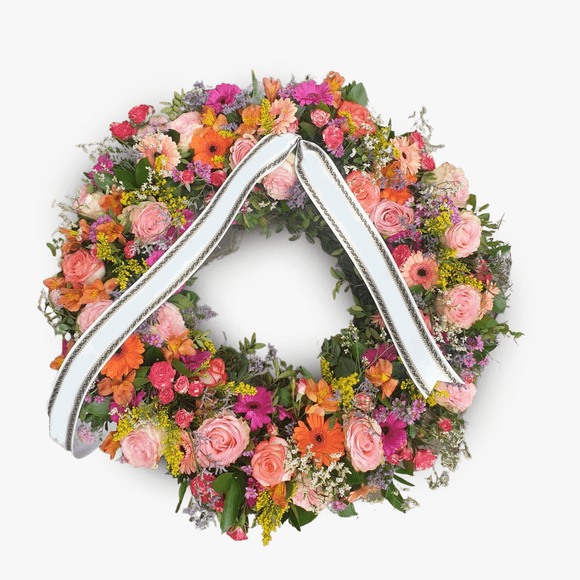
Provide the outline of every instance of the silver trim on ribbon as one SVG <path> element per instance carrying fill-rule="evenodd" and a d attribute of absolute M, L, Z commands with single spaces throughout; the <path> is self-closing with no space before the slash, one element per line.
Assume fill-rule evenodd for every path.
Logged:
<path fill-rule="evenodd" d="M 386 323 L 394 343 L 412 379 L 424 395 L 428 395 L 438 381 L 458 383 L 462 382 L 437 348 L 384 241 L 324 151 L 315 145 L 301 140 L 297 134 L 264 137 L 231 173 L 199 217 L 153 266 L 114 302 L 77 341 L 65 359 L 55 379 L 48 407 L 51 438 L 79 458 L 88 455 L 99 443 L 87 444 L 78 437 L 79 415 L 84 399 L 103 366 L 130 334 L 188 280 L 207 259 L 223 237 L 256 183 L 284 162 L 297 145 L 296 170 L 299 179 L 308 194 L 357 267 L 370 290 Z"/>

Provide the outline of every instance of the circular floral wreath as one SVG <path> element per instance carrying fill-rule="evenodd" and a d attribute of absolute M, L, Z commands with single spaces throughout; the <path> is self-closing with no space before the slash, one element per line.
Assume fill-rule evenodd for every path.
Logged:
<path fill-rule="evenodd" d="M 59 236 L 47 245 L 59 260 L 60 272 L 45 281 L 41 309 L 63 342 L 63 352 L 50 365 L 57 370 L 75 341 L 115 299 L 153 265 L 200 214 L 231 171 L 265 135 L 294 132 L 324 148 L 386 242 L 432 335 L 464 385 L 440 383 L 426 399 L 409 378 L 374 302 L 351 261 L 302 188 L 289 160 L 267 175 L 253 190 L 234 223 L 246 230 L 288 230 L 293 240 L 303 234 L 311 241 L 318 237 L 324 250 L 337 258 L 335 295 L 343 288 L 353 293 L 352 323 L 339 334 L 323 340 L 320 381 L 305 367 L 294 368 L 279 359 L 274 346 L 257 343 L 255 335 L 238 346 L 217 348 L 198 324 L 214 314 L 186 284 L 142 324 L 103 367 L 82 408 L 78 437 L 87 444 L 102 439 L 101 450 L 134 467 L 156 468 L 162 458 L 179 485 L 179 508 L 188 494 L 186 512 L 200 529 L 218 519 L 221 530 L 236 540 L 245 539 L 249 527 L 259 524 L 266 545 L 273 531 L 286 521 L 299 530 L 326 507 L 343 518 L 356 515 L 356 501 L 387 501 L 402 512 L 417 504 L 399 490 L 415 472 L 431 468 L 428 486 L 435 488 L 448 483 L 448 474 L 467 453 L 462 414 L 474 399 L 476 381 L 502 333 L 519 336 L 495 316 L 505 310 L 509 278 L 509 246 L 493 238 L 498 227 L 470 193 L 463 171 L 446 162 L 437 167 L 432 156 L 431 130 L 420 113 L 411 132 L 398 136 L 368 109 L 365 87 L 332 72 L 319 84 L 310 79 L 285 85 L 269 77 L 244 89 L 228 83 L 209 88 L 200 82 L 174 97 L 159 114 L 149 104 L 132 107 L 126 121 L 110 123 L 111 136 L 88 151 L 95 163 L 70 205 L 61 202 L 63 224 Z M 442 474 L 432 468 L 439 457 Z"/>

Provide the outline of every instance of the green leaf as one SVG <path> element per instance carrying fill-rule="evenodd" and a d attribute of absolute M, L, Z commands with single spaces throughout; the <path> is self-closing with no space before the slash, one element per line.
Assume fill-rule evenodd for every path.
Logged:
<path fill-rule="evenodd" d="M 135 173 L 135 178 L 137 186 L 139 187 L 146 183 L 148 179 L 151 168 L 152 169 L 151 165 L 146 157 L 144 157 L 137 163 Z"/>
<path fill-rule="evenodd" d="M 181 483 L 179 490 L 179 500 L 176 508 L 175 513 L 178 513 L 179 510 L 183 501 L 184 496 L 186 491 L 188 487 L 188 480 L 184 479 Z"/>
<path fill-rule="evenodd" d="M 317 129 L 315 125 L 314 125 L 304 121 L 299 123 L 300 128 L 307 136 L 310 140 L 314 140 L 316 135 Z"/>
<path fill-rule="evenodd" d="M 387 500 L 396 509 L 400 511 L 404 511 L 403 507 L 404 503 L 404 499 L 398 490 L 392 482 L 385 491 L 384 495 Z"/>
<path fill-rule="evenodd" d="M 181 375 L 183 375 L 187 377 L 191 377 L 192 373 L 182 361 L 177 359 L 173 359 L 171 364 L 174 369 L 178 371 Z"/>
<path fill-rule="evenodd" d="M 137 188 L 137 186 L 134 173 L 127 170 L 121 167 L 115 167 L 113 170 L 117 178 L 123 185 L 127 189 L 131 190 Z"/>
<path fill-rule="evenodd" d="M 354 507 L 354 504 L 350 503 L 346 508 L 338 512 L 338 516 L 343 518 L 348 517 L 356 516 L 358 515 Z"/>
<path fill-rule="evenodd" d="M 181 134 L 177 131 L 173 129 L 171 129 L 167 131 L 167 133 L 172 140 L 177 144 L 179 144 L 181 138 Z"/>
<path fill-rule="evenodd" d="M 221 494 L 225 494 L 229 488 L 232 480 L 234 476 L 234 474 L 230 472 L 225 472 L 219 476 L 213 481 L 212 486 L 217 493 Z"/>
<path fill-rule="evenodd" d="M 220 522 L 220 526 L 222 533 L 228 531 L 236 522 L 238 518 L 238 512 L 243 500 L 246 482 L 245 474 L 238 472 L 233 475 L 225 497 L 224 506 Z"/>
<path fill-rule="evenodd" d="M 368 103 L 368 97 L 365 89 L 363 83 L 357 83 L 350 89 L 345 100 L 349 101 L 354 102 L 365 107 Z"/>
<path fill-rule="evenodd" d="M 160 361 L 165 360 L 162 351 L 158 347 L 152 346 L 146 350 L 144 357 L 144 365 L 151 365 L 156 362 Z"/>
<path fill-rule="evenodd" d="M 412 487 L 414 487 L 414 484 L 396 475 L 393 475 L 394 479 L 403 484 Z"/>
<path fill-rule="evenodd" d="M 352 359 L 341 356 L 338 360 L 338 363 L 335 370 L 335 374 L 337 378 L 347 377 L 357 372 L 357 367 L 356 363 Z"/>
<path fill-rule="evenodd" d="M 110 188 L 113 182 L 113 178 L 109 173 L 99 172 L 93 172 L 93 178 L 98 187 L 103 191 L 105 191 Z"/>
<path fill-rule="evenodd" d="M 317 513 L 305 510 L 302 508 L 292 504 L 289 513 L 289 523 L 299 531 L 301 530 L 301 527 L 313 521 L 317 517 Z"/>
<path fill-rule="evenodd" d="M 506 307 L 506 297 L 501 294 L 498 295 L 494 297 L 493 308 L 493 312 L 499 313 L 503 313 L 505 311 Z"/>

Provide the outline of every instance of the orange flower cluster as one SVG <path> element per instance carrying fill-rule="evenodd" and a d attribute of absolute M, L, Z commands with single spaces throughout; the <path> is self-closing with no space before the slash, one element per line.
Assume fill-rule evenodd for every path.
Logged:
<path fill-rule="evenodd" d="M 83 305 L 110 299 L 110 292 L 117 287 L 117 280 L 113 278 L 105 282 L 97 278 L 92 284 L 83 284 L 82 288 L 70 288 L 63 276 L 56 276 L 44 280 L 43 283 L 50 291 L 54 290 L 58 290 L 60 294 L 57 303 L 71 312 L 77 312 Z"/>

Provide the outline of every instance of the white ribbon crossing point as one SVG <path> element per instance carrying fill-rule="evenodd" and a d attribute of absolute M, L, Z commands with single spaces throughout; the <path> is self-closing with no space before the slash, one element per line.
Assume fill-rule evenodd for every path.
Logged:
<path fill-rule="evenodd" d="M 323 150 L 293 134 L 265 136 L 232 172 L 201 214 L 186 231 L 149 270 L 117 299 L 77 341 L 65 359 L 56 377 L 48 407 L 51 437 L 76 457 L 84 457 L 100 443 L 86 444 L 78 438 L 79 416 L 83 401 L 103 366 L 130 334 L 158 308 L 201 267 L 227 231 L 256 183 L 282 163 L 297 145 L 296 172 L 304 188 L 355 264 L 369 288 L 386 323 L 394 343 L 412 379 L 426 396 L 438 381 L 462 383 L 435 344 L 386 245 L 329 158 Z"/>

